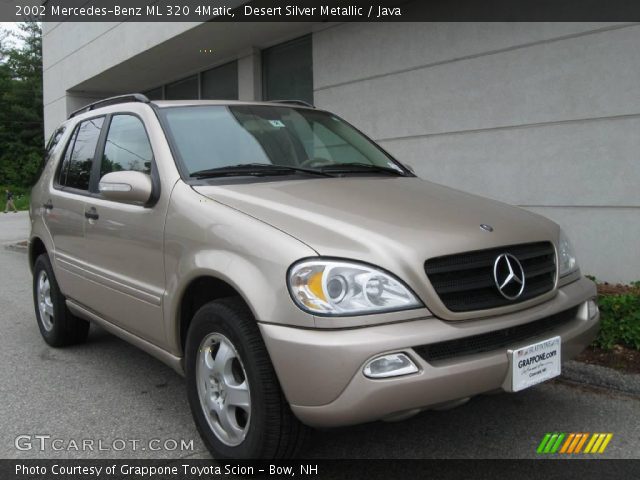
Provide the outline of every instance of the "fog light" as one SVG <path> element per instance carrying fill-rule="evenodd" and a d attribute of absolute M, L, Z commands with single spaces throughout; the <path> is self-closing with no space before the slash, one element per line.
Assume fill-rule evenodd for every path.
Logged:
<path fill-rule="evenodd" d="M 365 376 L 372 378 L 385 378 L 410 374 L 418 372 L 418 368 L 406 354 L 402 353 L 394 353 L 377 357 L 366 364 L 363 370 Z"/>
<path fill-rule="evenodd" d="M 597 304 L 595 300 L 591 299 L 587 301 L 588 315 L 588 319 L 592 319 L 599 313 L 599 309 Z"/>

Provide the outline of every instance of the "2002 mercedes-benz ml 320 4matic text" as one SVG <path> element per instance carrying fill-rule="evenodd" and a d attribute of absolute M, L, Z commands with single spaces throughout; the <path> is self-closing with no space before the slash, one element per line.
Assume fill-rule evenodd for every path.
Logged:
<path fill-rule="evenodd" d="M 195 423 L 207 447 L 218 458 L 288 457 L 296 453 L 309 426 L 332 427 L 384 419 L 404 419 L 426 408 L 452 406 L 483 392 L 520 390 L 559 375 L 562 362 L 577 355 L 596 335 L 599 319 L 594 283 L 581 275 L 571 245 L 559 226 L 537 214 L 424 181 L 349 124 L 332 113 L 294 102 L 151 101 L 137 94 L 97 102 L 72 115 L 51 135 L 43 172 L 32 193 L 30 251 L 36 319 L 45 341 L 55 347 L 85 340 L 92 321 L 160 359 L 186 376 L 187 392 Z"/>

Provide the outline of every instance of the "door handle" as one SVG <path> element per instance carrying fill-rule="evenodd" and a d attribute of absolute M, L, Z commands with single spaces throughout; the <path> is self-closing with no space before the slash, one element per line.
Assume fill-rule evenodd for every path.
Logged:
<path fill-rule="evenodd" d="M 42 207 L 46 210 L 51 210 L 53 209 L 53 205 L 51 200 L 48 200 L 47 202 L 42 205 Z"/>
<path fill-rule="evenodd" d="M 87 209 L 84 214 L 86 219 L 93 220 L 97 220 L 99 219 L 99 215 L 96 210 L 95 207 L 91 207 L 88 211 Z"/>

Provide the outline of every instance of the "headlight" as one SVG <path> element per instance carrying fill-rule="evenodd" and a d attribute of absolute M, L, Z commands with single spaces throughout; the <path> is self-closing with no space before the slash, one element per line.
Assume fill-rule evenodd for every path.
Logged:
<path fill-rule="evenodd" d="M 305 260 L 292 266 L 288 275 L 288 287 L 293 298 L 300 308 L 311 313 L 336 316 L 345 315 L 355 315 L 422 307 L 422 303 L 417 298 L 400 280 L 387 273 L 360 263 L 332 260 Z"/>
<path fill-rule="evenodd" d="M 559 268 L 559 276 L 562 277 L 571 273 L 578 269 L 577 260 L 571 243 L 565 233 L 561 229 L 560 233 L 558 246 Z"/>

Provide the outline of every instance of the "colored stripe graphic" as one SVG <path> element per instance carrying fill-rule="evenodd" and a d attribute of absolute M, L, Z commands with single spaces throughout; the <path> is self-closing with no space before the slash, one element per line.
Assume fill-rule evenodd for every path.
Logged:
<path fill-rule="evenodd" d="M 537 453 L 547 454 L 551 454 L 556 453 L 562 444 L 562 442 L 566 435 L 565 433 L 547 433 L 543 438 L 537 449 Z"/>
<path fill-rule="evenodd" d="M 573 438 L 573 439 L 571 443 L 568 447 L 567 452 L 569 454 L 573 453 L 574 450 L 577 444 L 581 438 L 582 437 L 581 434 L 574 434 L 576 433 L 572 434 Z"/>
<path fill-rule="evenodd" d="M 577 447 L 579 443 L 584 441 L 585 435 L 581 433 L 576 433 L 573 441 L 569 448 L 567 453 L 572 454 L 573 454 Z"/>
<path fill-rule="evenodd" d="M 585 449 L 585 452 L 583 453 L 590 453 L 592 447 L 596 441 L 599 435 L 600 434 L 593 434 L 588 443 Z"/>
<path fill-rule="evenodd" d="M 605 450 L 611 440 L 613 436 L 613 434 L 611 433 L 607 433 L 605 439 L 602 444 L 599 451 L 597 452 L 600 454 L 604 453 Z"/>
<path fill-rule="evenodd" d="M 611 433 L 596 433 L 598 434 L 593 434 L 593 436 L 590 440 L 584 453 L 596 454 L 596 453 L 600 454 L 604 452 L 611 439 L 614 435 Z"/>
<path fill-rule="evenodd" d="M 580 453 L 581 450 L 589 435 L 588 433 L 583 433 L 581 438 L 574 452 L 575 454 Z"/>
<path fill-rule="evenodd" d="M 566 453 L 569 447 L 573 441 L 576 435 L 575 433 L 570 433 L 562 447 L 559 453 Z"/>
<path fill-rule="evenodd" d="M 543 438 L 537 449 L 537 453 L 539 454 L 543 453 L 545 447 L 547 443 L 551 436 L 550 432 L 549 434 L 548 432 Z"/>
<path fill-rule="evenodd" d="M 597 434 L 597 437 L 595 442 L 590 451 L 586 453 L 596 453 L 598 450 L 603 440 L 606 435 L 602 434 Z"/>
<path fill-rule="evenodd" d="M 561 444 L 563 439 L 565 438 L 565 434 L 564 433 L 560 433 L 554 445 L 551 449 L 550 453 L 556 453 L 560 447 Z"/>
<path fill-rule="evenodd" d="M 611 433 L 567 433 L 551 432 L 545 434 L 536 451 L 539 454 L 553 454 L 557 453 L 564 454 L 577 454 L 581 453 L 590 454 L 603 454 L 614 435 Z"/>
<path fill-rule="evenodd" d="M 551 453 L 551 449 L 555 443 L 556 440 L 559 434 L 555 433 L 551 435 L 551 437 L 547 443 L 547 445 L 546 445 L 543 453 Z"/>

